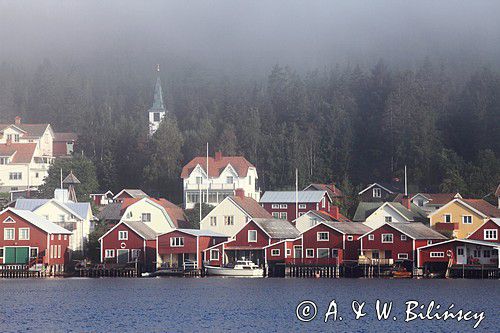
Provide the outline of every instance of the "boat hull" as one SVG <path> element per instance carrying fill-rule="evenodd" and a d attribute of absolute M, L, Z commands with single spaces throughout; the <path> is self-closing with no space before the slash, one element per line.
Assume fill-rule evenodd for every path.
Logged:
<path fill-rule="evenodd" d="M 206 266 L 206 274 L 210 276 L 223 276 L 246 277 L 263 277 L 263 273 L 264 273 L 263 269 L 259 268 L 251 269 L 237 269 L 220 267 L 210 266 Z"/>

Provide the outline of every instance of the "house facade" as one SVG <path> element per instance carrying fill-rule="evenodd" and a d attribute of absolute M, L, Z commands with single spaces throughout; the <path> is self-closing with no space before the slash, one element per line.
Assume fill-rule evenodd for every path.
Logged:
<path fill-rule="evenodd" d="M 478 228 L 491 218 L 496 218 L 500 217 L 500 210 L 482 199 L 465 199 L 457 198 L 433 212 L 429 214 L 430 224 L 432 228 L 455 238 L 464 239 L 468 237 Z"/>
<path fill-rule="evenodd" d="M 318 211 L 321 210 L 328 213 L 338 215 L 338 207 L 333 204 L 332 200 L 326 191 L 266 191 L 261 198 L 260 203 L 274 218 L 286 220 L 292 222 L 309 211 L 314 210 Z M 295 206 L 298 201 L 298 207 Z"/>
<path fill-rule="evenodd" d="M 500 243 L 500 218 L 493 218 L 488 220 L 468 236 L 467 239 L 474 240 L 484 241 L 489 242 L 496 242 Z"/>
<path fill-rule="evenodd" d="M 181 174 L 183 181 L 183 197 L 185 209 L 191 209 L 200 202 L 214 206 L 223 201 L 226 197 L 235 195 L 237 189 L 245 195 L 257 201 L 260 201 L 260 191 L 258 187 L 258 176 L 256 167 L 248 161 L 242 156 L 223 156 L 221 152 L 217 152 L 214 157 L 196 157 L 183 167 Z M 207 162 L 208 164 L 208 173 L 207 170 Z"/>
<path fill-rule="evenodd" d="M 402 193 L 401 184 L 398 182 L 394 182 L 392 183 L 373 183 L 369 185 L 358 193 L 360 201 L 365 202 L 381 202 L 392 201 L 396 197 L 398 193 Z"/>
<path fill-rule="evenodd" d="M 335 214 L 335 210 L 330 214 L 323 211 L 317 210 L 312 210 L 300 216 L 292 222 L 299 231 L 303 232 L 316 225 L 321 222 L 352 222 L 341 214 Z"/>
<path fill-rule="evenodd" d="M 200 230 L 208 230 L 230 237 L 234 236 L 241 228 L 253 218 L 273 218 L 265 209 L 261 207 L 257 201 L 238 192 L 237 195 L 227 197 L 206 215 L 202 220 L 200 224 Z"/>
<path fill-rule="evenodd" d="M 41 269 L 41 265 L 55 272 L 63 272 L 67 264 L 69 264 L 69 243 L 71 232 L 40 217 L 29 211 L 8 208 L 0 212 L 0 264 L 18 264 L 27 265 L 35 269 Z"/>
<path fill-rule="evenodd" d="M 396 202 L 375 203 L 371 202 L 365 203 L 363 202 L 359 204 L 355 213 L 354 220 L 359 222 L 363 222 L 369 226 L 375 228 L 385 223 L 399 223 L 422 222 L 426 222 L 426 213 L 417 206 L 406 200 L 403 204 Z"/>

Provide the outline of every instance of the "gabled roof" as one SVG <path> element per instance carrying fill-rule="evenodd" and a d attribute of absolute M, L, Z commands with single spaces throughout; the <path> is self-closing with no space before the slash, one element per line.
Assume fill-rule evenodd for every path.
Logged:
<path fill-rule="evenodd" d="M 35 143 L 12 143 L 8 144 L 0 144 L 0 156 L 7 156 L 12 157 L 11 163 L 21 164 L 24 163 L 30 163 L 33 159 L 37 144 Z"/>
<path fill-rule="evenodd" d="M 456 197 L 461 198 L 461 195 L 458 193 L 416 193 L 414 194 L 410 194 L 408 195 L 411 200 L 414 200 L 415 197 L 419 195 L 423 196 L 425 198 L 429 201 L 428 205 L 443 205 L 451 201 Z M 394 200 L 396 202 L 402 202 L 404 195 L 404 194 L 399 193 Z"/>
<path fill-rule="evenodd" d="M 25 138 L 34 138 L 34 139 L 42 137 L 45 132 L 50 125 L 48 124 L 26 124 L 23 123 L 19 124 L 14 125 L 27 133 L 22 137 Z"/>
<path fill-rule="evenodd" d="M 491 218 L 487 220 L 479 226 L 465 238 L 469 239 L 472 236 L 480 229 L 484 226 L 491 221 L 492 222 L 498 226 L 500 227 L 500 218 Z"/>
<path fill-rule="evenodd" d="M 147 201 L 152 204 L 162 209 L 168 217 L 172 222 L 175 228 L 184 227 L 189 227 L 189 222 L 185 214 L 183 209 L 169 201 L 163 198 L 157 199 L 147 197 L 143 198 L 125 198 L 121 204 L 120 216 L 124 216 L 123 215 L 128 207 L 140 201 Z"/>
<path fill-rule="evenodd" d="M 72 232 L 66 229 L 39 216 L 32 212 L 27 210 L 23 210 L 12 208 L 8 208 L 0 213 L 3 213 L 9 211 L 27 221 L 42 230 L 50 234 L 72 234 Z"/>
<path fill-rule="evenodd" d="M 285 220 L 275 219 L 266 219 L 256 218 L 252 220 L 271 238 L 284 239 L 293 238 L 297 238 L 301 233 L 289 222 Z"/>
<path fill-rule="evenodd" d="M 414 223 L 389 223 L 385 222 L 371 231 L 366 233 L 361 237 L 363 237 L 372 232 L 386 225 L 387 225 L 400 232 L 415 240 L 438 239 L 446 240 L 447 238 L 438 232 L 428 227 L 421 223 L 416 222 Z"/>
<path fill-rule="evenodd" d="M 377 186 L 385 190 L 391 194 L 402 192 L 402 189 L 400 184 L 395 184 L 379 182 L 376 182 L 369 185 L 364 189 L 357 194 L 360 195 L 371 188 L 375 186 Z"/>
<path fill-rule="evenodd" d="M 360 222 L 364 221 L 377 210 L 383 206 L 388 206 L 392 208 L 404 218 L 409 221 L 415 221 L 424 220 L 426 217 L 426 213 L 419 207 L 413 204 L 410 204 L 410 210 L 409 210 L 399 202 L 360 202 L 357 208 L 353 220 L 354 221 Z"/>
<path fill-rule="evenodd" d="M 255 166 L 248 161 L 245 157 L 241 156 L 223 156 L 218 159 L 211 157 L 208 158 L 209 173 L 209 177 L 219 177 L 220 175 L 228 165 L 231 165 L 240 177 L 246 177 L 249 168 L 255 168 Z M 182 168 L 181 178 L 188 178 L 192 172 L 198 165 L 206 172 L 207 168 L 206 169 L 207 157 L 195 157 Z"/>
<path fill-rule="evenodd" d="M 498 243 L 491 242 L 479 240 L 467 239 L 458 239 L 454 238 L 456 239 L 451 239 L 443 241 L 444 242 L 435 243 L 419 247 L 416 251 L 420 251 L 422 249 L 429 248 L 442 245 L 443 244 L 454 242 L 464 243 L 476 245 L 486 246 L 495 248 L 500 249 L 500 244 Z"/>
<path fill-rule="evenodd" d="M 142 198 L 149 197 L 146 193 L 139 189 L 123 189 L 117 194 L 112 198 L 114 199 L 118 198 L 121 194 L 126 193 L 132 198 Z"/>
<path fill-rule="evenodd" d="M 105 206 L 104 206 L 102 210 L 97 214 L 97 218 L 102 221 L 105 220 L 120 220 L 122 216 L 121 210 L 122 204 L 122 203 L 111 203 Z"/>
<path fill-rule="evenodd" d="M 244 211 L 249 217 L 254 218 L 272 218 L 272 215 L 260 205 L 257 201 L 249 197 L 231 196 L 227 199 L 232 201 Z"/>
<path fill-rule="evenodd" d="M 361 235 L 366 233 L 372 230 L 371 228 L 361 223 L 347 222 L 328 222 L 324 221 L 326 222 L 320 222 L 327 226 L 340 232 L 340 233 L 352 235 Z"/>
<path fill-rule="evenodd" d="M 262 196 L 259 203 L 296 203 L 296 191 L 266 191 Z M 327 191 L 298 191 L 298 203 L 316 203 L 320 202 L 325 195 Z"/>
<path fill-rule="evenodd" d="M 73 201 L 64 202 L 54 199 L 27 199 L 21 198 L 16 200 L 15 204 L 15 208 L 18 209 L 31 211 L 35 211 L 42 206 L 48 203 L 48 202 L 52 202 L 59 206 L 71 214 L 84 221 L 90 212 L 91 214 L 91 207 L 90 203 L 86 202 L 71 202 Z"/>
<path fill-rule="evenodd" d="M 303 215 L 310 214 L 314 215 L 320 218 L 324 221 L 343 222 L 352 222 L 348 218 L 343 215 L 339 213 L 339 218 L 337 219 L 335 218 L 330 214 L 324 211 L 318 210 L 310 210 L 305 214 Z M 301 217 L 299 216 L 296 220 Z"/>
<path fill-rule="evenodd" d="M 315 190 L 323 191 L 327 191 L 327 192 L 331 198 L 343 197 L 344 196 L 341 190 L 334 185 L 336 184 L 321 184 L 313 183 L 304 188 L 304 191 Z"/>
<path fill-rule="evenodd" d="M 222 237 L 227 238 L 228 236 L 210 230 L 190 229 L 185 229 L 181 228 L 179 229 L 175 229 L 164 234 L 166 234 L 171 233 L 177 231 L 185 233 L 190 235 L 197 236 L 218 237 Z"/>
<path fill-rule="evenodd" d="M 451 201 L 433 212 L 429 214 L 429 217 L 434 215 L 440 212 L 445 209 L 450 205 L 454 203 L 460 204 L 466 208 L 484 217 L 500 217 L 500 210 L 483 199 L 464 199 L 458 198 Z"/>
<path fill-rule="evenodd" d="M 119 225 L 124 224 L 142 238 L 146 240 L 155 240 L 158 235 L 155 231 L 146 225 L 142 222 L 136 221 L 123 221 L 123 220 L 118 223 L 112 227 L 104 234 L 99 238 L 99 242 L 100 241 L 106 236 L 119 226 Z"/>
<path fill-rule="evenodd" d="M 359 202 L 353 218 L 353 221 L 361 222 L 363 221 L 380 207 L 383 205 L 383 202 Z"/>
<path fill-rule="evenodd" d="M 78 134 L 70 132 L 57 132 L 55 133 L 54 134 L 54 141 L 68 142 L 69 141 L 77 141 L 78 137 Z"/>

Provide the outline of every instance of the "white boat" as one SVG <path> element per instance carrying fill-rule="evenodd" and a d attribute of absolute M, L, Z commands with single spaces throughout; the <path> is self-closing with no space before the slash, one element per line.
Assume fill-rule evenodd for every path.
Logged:
<path fill-rule="evenodd" d="M 245 260 L 238 260 L 233 268 L 223 267 L 209 266 L 205 266 L 207 275 L 224 276 L 247 277 L 263 277 L 264 270 L 257 265 L 251 261 Z"/>

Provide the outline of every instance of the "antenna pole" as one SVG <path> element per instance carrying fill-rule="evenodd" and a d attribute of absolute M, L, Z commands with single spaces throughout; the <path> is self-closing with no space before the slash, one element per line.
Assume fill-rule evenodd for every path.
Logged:
<path fill-rule="evenodd" d="M 407 181 L 407 167 L 406 164 L 404 168 L 405 178 L 405 196 L 408 196 Z"/>
<path fill-rule="evenodd" d="M 298 168 L 296 168 L 296 186 L 295 201 L 295 214 L 296 212 L 295 219 L 299 218 L 298 217 Z"/>

